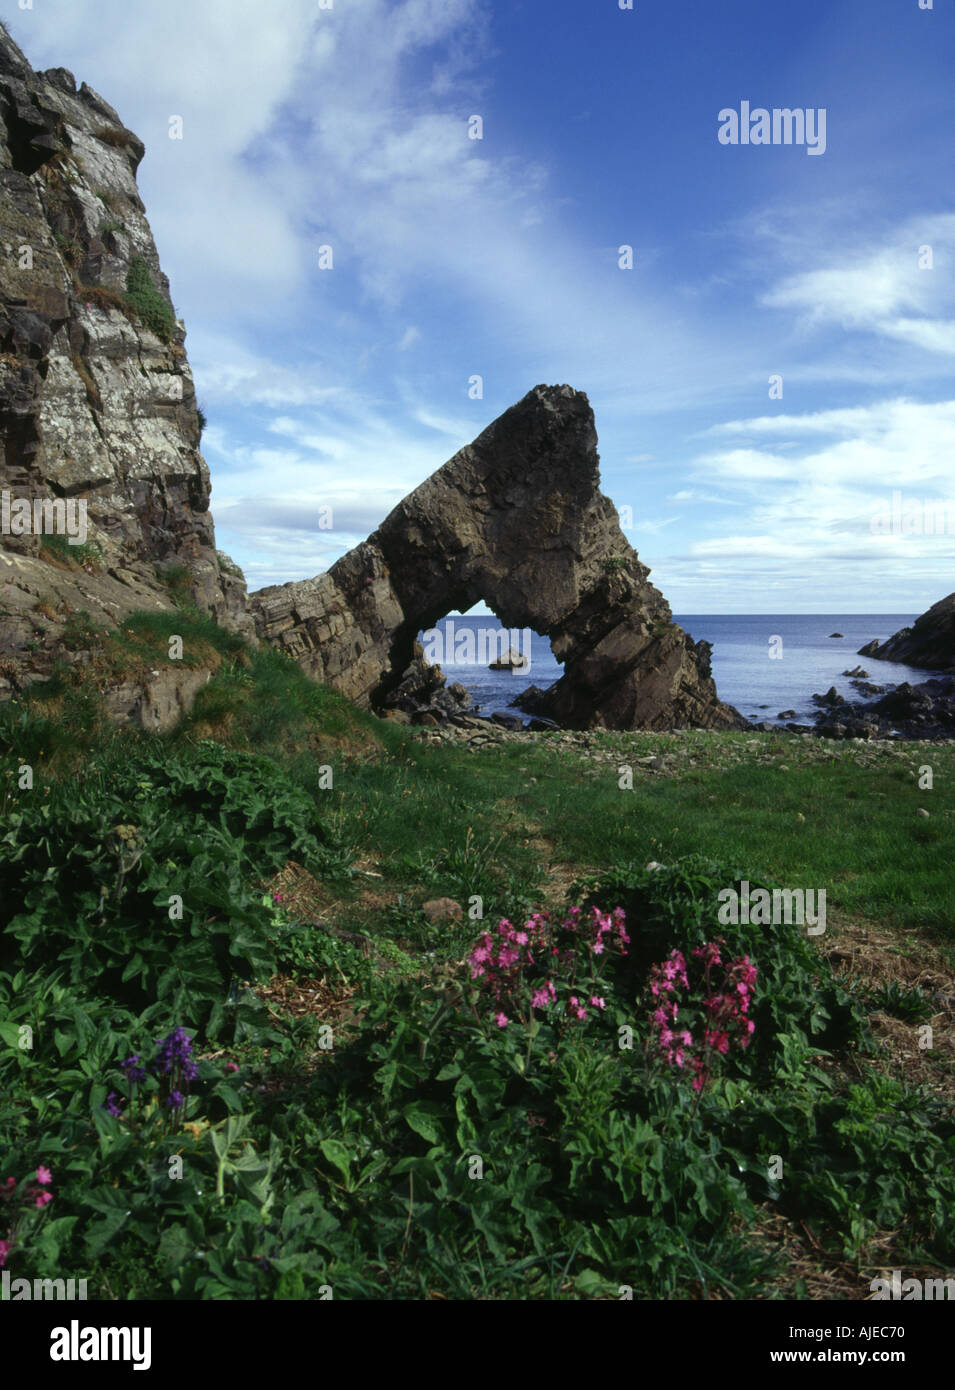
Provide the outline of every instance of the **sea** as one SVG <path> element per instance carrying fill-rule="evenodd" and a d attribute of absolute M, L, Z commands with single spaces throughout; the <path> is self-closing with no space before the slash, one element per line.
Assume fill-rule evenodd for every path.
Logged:
<path fill-rule="evenodd" d="M 811 723 L 818 709 L 810 697 L 834 686 L 840 694 L 855 700 L 860 698 L 843 671 L 861 666 L 874 684 L 919 683 L 938 673 L 858 656 L 858 649 L 874 638 L 883 640 L 915 621 L 917 614 L 674 615 L 675 621 L 694 639 L 712 642 L 712 671 L 720 699 L 738 709 L 747 719 L 783 725 L 788 722 Z M 510 702 L 530 685 L 546 688 L 562 676 L 564 667 L 555 660 L 548 639 L 526 629 L 509 629 L 506 642 L 494 636 L 502 627 L 493 616 L 449 615 L 420 637 L 431 660 L 438 660 L 450 683 L 458 681 L 471 692 L 480 713 L 516 712 Z M 491 671 L 487 666 L 503 645 L 529 657 L 529 666 L 520 671 Z M 791 709 L 795 715 L 780 716 Z"/>

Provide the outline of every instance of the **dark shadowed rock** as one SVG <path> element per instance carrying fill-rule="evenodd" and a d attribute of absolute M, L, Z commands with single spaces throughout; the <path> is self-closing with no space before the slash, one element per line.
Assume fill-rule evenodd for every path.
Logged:
<path fill-rule="evenodd" d="M 525 729 L 525 722 L 518 716 L 508 714 L 500 712 L 496 712 L 491 715 L 492 722 L 504 728 L 517 731 Z"/>
<path fill-rule="evenodd" d="M 537 386 L 399 504 L 374 534 L 316 579 L 263 589 L 250 598 L 260 638 L 284 648 L 310 673 L 366 707 L 381 708 L 404 679 L 418 630 L 428 630 L 448 611 L 466 612 L 482 599 L 507 629 L 529 628 L 548 637 L 565 674 L 534 705 L 534 711 L 572 728 L 746 727 L 737 711 L 719 701 L 710 672 L 710 646 L 695 642 L 673 622 L 671 611 L 622 533 L 615 507 L 599 490 L 599 460 L 593 414 L 586 396 L 566 386 Z"/>
<path fill-rule="evenodd" d="M 845 698 L 833 686 L 824 694 L 815 693 L 811 697 L 814 703 L 826 706 L 834 706 L 841 705 L 846 703 Z"/>
<path fill-rule="evenodd" d="M 882 660 L 899 662 L 916 667 L 946 671 L 955 671 L 955 592 L 942 599 L 918 618 L 912 627 L 902 629 L 881 644 L 875 639 L 859 650 L 859 654 Z"/>

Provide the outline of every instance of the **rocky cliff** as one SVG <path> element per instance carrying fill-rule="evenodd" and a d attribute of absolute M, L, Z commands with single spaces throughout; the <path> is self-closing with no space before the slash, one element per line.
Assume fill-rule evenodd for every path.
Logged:
<path fill-rule="evenodd" d="M 915 667 L 955 672 L 955 592 L 942 599 L 920 616 L 912 627 L 900 630 L 881 644 L 875 639 L 860 650 L 860 654 L 877 659 L 904 663 Z"/>
<path fill-rule="evenodd" d="M 315 678 L 332 685 L 363 706 L 385 706 L 413 658 L 415 636 L 452 610 L 465 611 L 482 599 L 506 628 L 529 628 L 548 637 L 566 673 L 534 707 L 568 728 L 736 727 L 746 721 L 717 699 L 706 643 L 694 643 L 673 621 L 670 609 L 622 533 L 615 507 L 599 490 L 599 460 L 594 418 L 587 396 L 566 386 L 537 386 L 399 504 L 374 534 L 316 579 L 263 589 L 250 597 L 259 637 L 284 648 Z"/>
<path fill-rule="evenodd" d="M 0 652 L 18 661 L 17 683 L 44 669 L 44 657 L 56 644 L 57 628 L 74 612 L 85 609 L 96 622 L 171 603 L 161 577 L 175 566 L 201 608 L 232 628 L 251 633 L 243 580 L 235 567 L 217 554 L 209 505 L 211 479 L 201 455 L 195 388 L 184 346 L 185 329 L 175 314 L 135 178 L 145 147 L 101 97 L 63 68 L 36 73 L 0 25 L 0 620 Z M 63 531 L 82 543 L 71 546 Z"/>
<path fill-rule="evenodd" d="M 0 25 L 0 696 L 44 676 L 64 650 L 73 663 L 90 655 L 58 640 L 78 613 L 105 627 L 135 610 L 172 607 L 171 584 L 226 626 L 283 647 L 311 674 L 366 707 L 383 709 L 416 683 L 434 689 L 442 678 L 415 650 L 415 635 L 452 610 L 466 610 L 483 599 L 507 628 L 528 627 L 549 637 L 565 676 L 535 704 L 535 711 L 570 727 L 651 728 L 739 725 L 741 716 L 719 701 L 710 675 L 709 648 L 684 634 L 620 529 L 614 506 L 600 493 L 596 429 L 587 397 L 567 387 L 537 387 L 408 496 L 369 539 L 316 579 L 260 591 L 249 602 L 241 575 L 215 548 L 208 471 L 200 453 L 201 423 L 184 341 L 135 180 L 145 147 L 101 97 L 63 68 L 36 73 Z M 207 673 L 192 671 L 175 689 L 119 691 L 118 718 L 142 705 L 151 728 L 186 704 Z"/>

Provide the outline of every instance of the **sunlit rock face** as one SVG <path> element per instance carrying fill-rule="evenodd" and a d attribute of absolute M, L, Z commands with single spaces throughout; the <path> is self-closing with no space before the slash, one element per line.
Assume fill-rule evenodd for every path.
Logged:
<path fill-rule="evenodd" d="M 308 672 L 365 706 L 382 707 L 413 661 L 415 636 L 450 611 L 466 611 L 482 599 L 507 629 L 528 628 L 548 637 L 566 673 L 533 708 L 569 728 L 733 727 L 745 724 L 738 712 L 719 701 L 710 673 L 708 644 L 694 642 L 673 622 L 670 609 L 621 531 L 615 506 L 600 492 L 596 426 L 587 396 L 566 386 L 538 386 L 403 500 L 373 535 L 316 579 L 264 589 L 250 596 L 258 636 L 287 650 Z"/>
<path fill-rule="evenodd" d="M 210 478 L 202 456 L 194 384 L 184 346 L 185 328 L 175 315 L 135 178 L 145 147 L 101 97 L 63 68 L 37 74 L 0 25 L 0 489 L 9 500 L 64 499 L 85 504 L 85 540 L 94 547 L 92 572 L 41 558 L 41 536 L 32 529 L 0 533 L 0 650 L 15 655 L 36 636 L 55 638 L 54 620 L 31 615 L 39 599 L 54 612 L 85 609 L 95 621 L 122 616 L 134 609 L 170 605 L 169 591 L 158 576 L 172 565 L 186 567 L 191 593 L 201 608 L 229 626 L 251 633 L 244 582 L 239 571 L 217 555 L 209 507 Z"/>

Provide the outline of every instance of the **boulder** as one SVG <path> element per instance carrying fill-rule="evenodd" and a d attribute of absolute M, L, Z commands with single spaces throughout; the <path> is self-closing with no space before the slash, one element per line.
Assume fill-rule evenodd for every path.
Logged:
<path fill-rule="evenodd" d="M 522 670 L 527 668 L 530 663 L 529 657 L 519 652 L 511 646 L 505 654 L 489 663 L 489 670 Z"/>
<path fill-rule="evenodd" d="M 516 731 L 523 731 L 525 727 L 525 723 L 520 717 L 499 712 L 496 712 L 491 715 L 492 722 L 504 728 Z"/>

